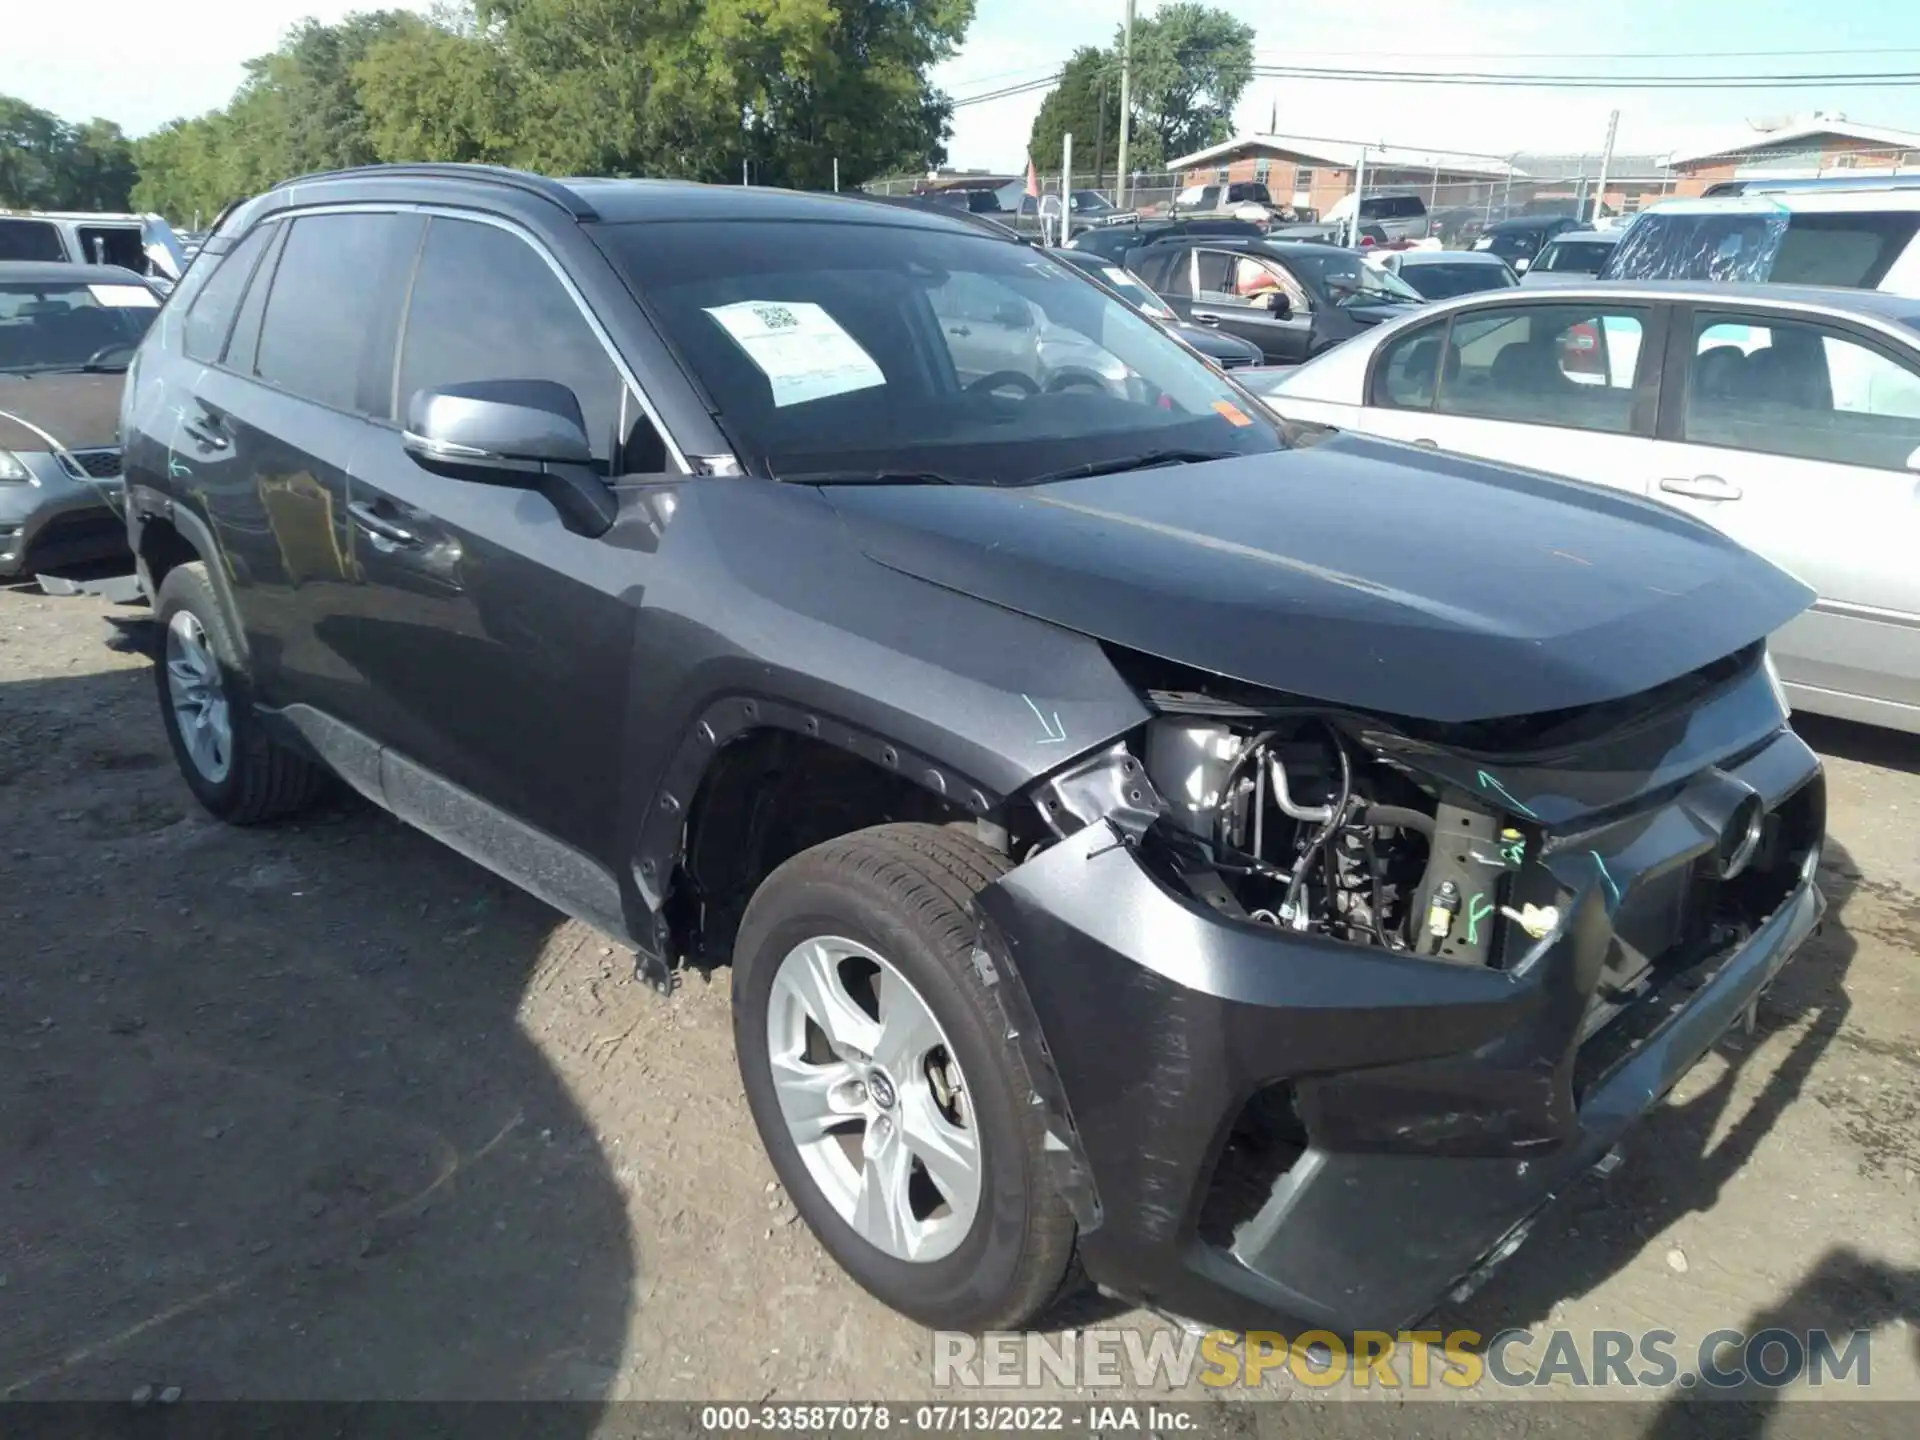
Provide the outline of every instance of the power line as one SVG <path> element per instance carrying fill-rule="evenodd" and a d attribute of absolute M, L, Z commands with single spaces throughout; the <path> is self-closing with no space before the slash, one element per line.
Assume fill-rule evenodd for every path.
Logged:
<path fill-rule="evenodd" d="M 1255 66 L 1252 73 L 1259 78 L 1285 78 L 1333 82 L 1587 89 L 1722 89 L 1902 86 L 1920 84 L 1920 72 L 1834 72 L 1825 74 L 1630 76 L 1557 75 L 1490 72 L 1367 71 L 1298 66 Z"/>
<path fill-rule="evenodd" d="M 1695 90 L 1786 89 L 1855 87 L 1876 88 L 1920 85 L 1920 71 L 1795 73 L 1760 75 L 1647 75 L 1615 76 L 1500 72 L 1365 70 L 1295 65 L 1255 65 L 1251 68 L 1254 78 L 1346 83 L 1430 85 L 1465 85 L 1499 88 L 1628 89 L 1647 90 L 1689 89 Z M 953 100 L 956 109 L 1050 89 L 1061 81 L 1063 70 L 1041 77 Z"/>
<path fill-rule="evenodd" d="M 1399 58 L 1416 57 L 1429 60 L 1552 60 L 1561 61 L 1671 59 L 1705 60 L 1771 58 L 1833 57 L 1839 56 L 1920 54 L 1920 47 L 1895 47 L 1873 46 L 1853 49 L 1805 49 L 1701 52 L 1490 52 L 1345 50 L 1255 49 L 1255 56 L 1281 54 L 1312 57 L 1357 58 Z"/>

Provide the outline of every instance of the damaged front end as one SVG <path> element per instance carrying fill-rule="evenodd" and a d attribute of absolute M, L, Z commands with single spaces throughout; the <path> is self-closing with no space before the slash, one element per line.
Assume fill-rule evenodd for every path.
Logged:
<path fill-rule="evenodd" d="M 1513 1247 L 1531 1215 L 1614 1143 L 1743 1014 L 1816 923 L 1825 793 L 1818 760 L 1792 732 L 1761 644 L 1643 694 L 1554 714 L 1445 726 L 1300 701 L 1117 650 L 1113 659 L 1157 712 L 1144 729 L 1033 786 L 1010 826 L 1018 867 L 979 897 L 985 964 L 1002 977 L 1041 1100 L 1053 1110 L 1063 1186 L 1080 1217 L 1087 1268 L 1107 1288 L 1186 1316 L 1247 1328 L 1284 1316 L 1342 1331 L 1405 1324 Z"/>

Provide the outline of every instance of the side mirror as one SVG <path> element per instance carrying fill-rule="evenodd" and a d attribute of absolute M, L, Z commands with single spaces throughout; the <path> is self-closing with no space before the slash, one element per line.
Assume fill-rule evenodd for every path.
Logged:
<path fill-rule="evenodd" d="M 618 511 L 612 492 L 592 470 L 593 455 L 577 396 L 565 385 L 543 380 L 497 380 L 470 382 L 420 390 L 410 399 L 402 444 L 407 453 L 425 469 L 460 480 L 538 490 L 554 504 L 568 528 L 590 535 L 605 533 Z"/>
<path fill-rule="evenodd" d="M 1287 319 L 1292 315 L 1290 298 L 1283 291 L 1269 291 L 1263 301 L 1265 308 L 1275 319 Z"/>
<path fill-rule="evenodd" d="M 1530 268 L 1531 262 L 1529 258 L 1524 256 L 1516 258 L 1513 262 L 1513 267 L 1517 273 L 1523 274 Z"/>

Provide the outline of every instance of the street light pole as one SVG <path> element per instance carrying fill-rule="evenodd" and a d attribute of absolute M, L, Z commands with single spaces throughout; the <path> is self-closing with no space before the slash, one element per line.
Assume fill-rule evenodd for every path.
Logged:
<path fill-rule="evenodd" d="M 1135 14 L 1135 0 L 1125 0 L 1120 81 L 1120 108 L 1117 165 L 1119 171 L 1117 185 L 1117 206 L 1124 211 L 1128 202 L 1131 83 L 1131 43 Z"/>
<path fill-rule="evenodd" d="M 1597 227 L 1601 210 L 1604 206 L 1607 183 L 1611 166 L 1620 115 L 1618 109 L 1611 112 L 1595 195 L 1593 214 L 1589 222 Z"/>

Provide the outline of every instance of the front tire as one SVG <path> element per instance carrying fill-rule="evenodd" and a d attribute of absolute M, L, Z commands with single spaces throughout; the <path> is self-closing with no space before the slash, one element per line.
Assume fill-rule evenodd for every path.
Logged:
<path fill-rule="evenodd" d="M 200 803 L 216 817 L 241 826 L 291 815 L 308 806 L 326 785 L 326 771 L 274 741 L 260 725 L 251 708 L 251 694 L 238 646 L 201 561 L 174 566 L 165 576 L 155 597 L 154 609 L 162 640 L 155 672 L 163 724 L 182 776 Z"/>
<path fill-rule="evenodd" d="M 931 1327 L 973 1331 L 1024 1328 L 1054 1303 L 1069 1273 L 1076 1238 L 1071 1214 L 1044 1176 L 1044 1112 L 1030 1103 L 1031 1085 L 1000 1003 L 971 963 L 977 935 L 968 901 L 1006 871 L 1005 859 L 964 835 L 935 825 L 898 824 L 856 832 L 792 857 L 763 883 L 746 910 L 734 951 L 733 1029 L 747 1097 L 774 1169 L 817 1238 L 858 1283 L 889 1306 Z"/>

